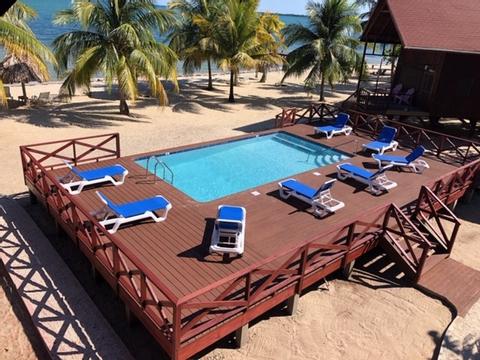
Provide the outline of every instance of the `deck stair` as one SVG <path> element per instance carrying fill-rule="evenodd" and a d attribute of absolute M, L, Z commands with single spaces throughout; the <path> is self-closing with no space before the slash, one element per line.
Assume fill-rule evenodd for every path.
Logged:
<path fill-rule="evenodd" d="M 447 205 L 438 198 L 429 188 L 423 187 L 420 193 L 415 211 L 411 216 L 393 204 L 385 218 L 382 237 L 379 244 L 385 252 L 402 270 L 407 276 L 418 282 L 422 275 L 445 259 L 449 257 L 459 228 L 460 222 Z"/>

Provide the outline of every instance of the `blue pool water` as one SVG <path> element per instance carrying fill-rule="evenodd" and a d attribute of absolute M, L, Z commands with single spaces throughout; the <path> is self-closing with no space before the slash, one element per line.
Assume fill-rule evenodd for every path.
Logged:
<path fill-rule="evenodd" d="M 229 142 L 170 154 L 158 155 L 158 159 L 168 165 L 173 173 L 173 186 L 199 202 L 207 202 L 297 174 L 338 162 L 348 158 L 347 154 L 332 149 L 310 141 L 282 132 Z M 136 161 L 140 166 L 147 167 L 147 159 L 143 158 Z M 163 167 L 157 166 L 157 176 L 163 177 Z M 150 172 L 154 173 L 154 161 L 150 161 L 149 168 Z M 166 181 L 171 180 L 170 175 L 166 172 Z"/>

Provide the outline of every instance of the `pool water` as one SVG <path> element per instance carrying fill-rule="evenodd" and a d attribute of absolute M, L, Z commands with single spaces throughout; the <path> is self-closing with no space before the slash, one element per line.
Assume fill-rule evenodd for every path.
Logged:
<path fill-rule="evenodd" d="M 349 158 L 347 154 L 284 132 L 280 132 L 271 134 L 213 145 L 169 154 L 158 155 L 157 159 L 167 164 L 173 173 L 173 181 L 172 185 L 198 202 L 206 202 L 214 200 L 268 183 L 328 165 L 336 163 Z M 136 161 L 142 167 L 147 168 L 147 157 Z M 163 178 L 164 171 L 162 166 L 157 166 L 157 176 Z M 154 173 L 155 161 L 149 161 L 149 172 Z M 166 171 L 165 180 L 170 181 L 172 177 Z"/>

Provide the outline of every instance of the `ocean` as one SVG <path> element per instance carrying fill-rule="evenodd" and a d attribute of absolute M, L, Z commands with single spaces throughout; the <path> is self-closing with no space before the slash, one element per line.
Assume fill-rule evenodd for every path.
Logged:
<path fill-rule="evenodd" d="M 53 25 L 52 21 L 54 16 L 58 11 L 69 8 L 71 4 L 71 0 L 57 0 L 53 1 L 47 0 L 24 0 L 24 2 L 36 10 L 38 17 L 29 23 L 33 31 L 42 42 L 50 46 L 55 38 L 63 33 L 74 29 L 70 26 L 59 26 Z M 280 15 L 281 19 L 286 25 L 300 23 L 298 24 L 308 25 L 308 19 L 306 16 L 290 15 Z M 55 77 L 53 71 L 51 76 Z M 206 71 L 206 68 L 200 71 Z"/>

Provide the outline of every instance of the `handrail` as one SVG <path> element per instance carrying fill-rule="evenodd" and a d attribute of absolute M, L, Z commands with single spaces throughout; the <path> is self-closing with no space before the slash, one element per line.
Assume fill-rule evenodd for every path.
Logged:
<path fill-rule="evenodd" d="M 150 160 L 156 161 L 155 162 L 154 169 L 153 173 L 155 177 L 154 181 L 156 181 L 157 169 L 158 165 L 162 166 L 163 170 L 163 174 L 162 179 L 166 181 L 166 171 L 170 172 L 171 178 L 171 182 L 169 183 L 173 184 L 174 180 L 174 174 L 170 167 L 164 162 L 160 160 L 159 160 L 157 156 L 152 155 L 147 159 L 146 168 L 146 176 L 147 178 L 150 172 L 149 169 Z"/>

